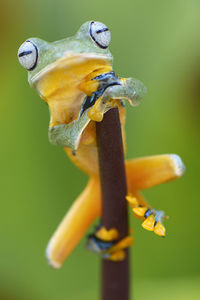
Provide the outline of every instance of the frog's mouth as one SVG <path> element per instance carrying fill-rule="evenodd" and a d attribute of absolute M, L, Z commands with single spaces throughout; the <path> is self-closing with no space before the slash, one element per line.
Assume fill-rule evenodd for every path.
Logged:
<path fill-rule="evenodd" d="M 101 67 L 103 65 L 111 65 L 112 63 L 112 55 L 107 55 L 92 53 L 83 53 L 75 54 L 71 52 L 68 51 L 64 57 L 60 58 L 54 62 L 50 64 L 44 68 L 32 77 L 29 78 L 29 82 L 31 86 L 35 87 L 39 81 L 49 73 L 53 72 L 55 70 L 63 69 L 67 70 L 79 65 L 82 65 L 83 63 L 87 63 L 89 68 L 91 63 L 92 65 L 96 64 L 96 69 L 100 63 Z"/>

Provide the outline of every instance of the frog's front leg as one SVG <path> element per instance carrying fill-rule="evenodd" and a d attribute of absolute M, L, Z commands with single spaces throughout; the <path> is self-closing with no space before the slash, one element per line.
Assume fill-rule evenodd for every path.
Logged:
<path fill-rule="evenodd" d="M 49 140 L 52 144 L 64 147 L 71 148 L 72 150 L 76 150 L 78 146 L 81 135 L 84 130 L 88 124 L 90 120 L 88 117 L 88 108 L 82 115 L 81 117 L 76 120 L 75 120 L 68 124 L 64 124 L 53 126 L 49 128 Z"/>
<path fill-rule="evenodd" d="M 141 81 L 138 80 L 134 78 L 119 78 L 114 72 L 110 72 L 108 73 L 102 74 L 93 78 L 92 79 L 92 80 L 96 80 L 100 82 L 100 83 L 105 81 L 107 80 L 111 85 L 106 87 L 102 100 L 102 102 L 107 102 L 110 98 L 118 100 L 119 99 L 127 100 L 131 103 L 130 104 L 134 106 L 137 105 L 139 100 L 144 97 L 144 96 L 146 92 L 146 88 Z"/>
<path fill-rule="evenodd" d="M 146 92 L 146 88 L 143 84 L 143 83 L 136 79 L 132 78 L 122 78 L 120 79 L 121 85 L 112 86 L 107 89 L 104 95 L 104 101 L 108 101 L 110 99 L 108 98 L 117 99 L 128 100 L 131 105 L 134 106 L 138 104 L 139 102 L 144 96 Z"/>
<path fill-rule="evenodd" d="M 133 106 L 137 105 L 146 92 L 146 89 L 144 85 L 140 81 L 133 78 L 120 78 L 118 82 L 116 84 L 114 83 L 111 87 L 111 85 L 106 88 L 103 94 L 96 102 L 93 107 L 89 110 L 88 115 L 91 120 L 96 121 L 102 121 L 103 117 L 103 115 L 106 111 L 115 106 L 119 105 L 119 101 L 124 100 L 128 100 L 131 105 Z"/>

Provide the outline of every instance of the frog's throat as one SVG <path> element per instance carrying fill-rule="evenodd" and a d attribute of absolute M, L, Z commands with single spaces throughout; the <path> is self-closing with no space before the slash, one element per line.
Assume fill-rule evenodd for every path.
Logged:
<path fill-rule="evenodd" d="M 28 79 L 29 83 L 33 88 L 39 80 L 49 72 L 58 68 L 67 68 L 73 66 L 71 65 L 76 65 L 88 60 L 88 61 L 96 59 L 100 60 L 105 61 L 110 65 L 112 64 L 112 55 L 105 55 L 93 53 L 81 54 L 75 54 L 71 52 L 66 52 L 66 55 L 63 57 L 50 64 L 44 68 L 32 77 L 30 73 Z"/>

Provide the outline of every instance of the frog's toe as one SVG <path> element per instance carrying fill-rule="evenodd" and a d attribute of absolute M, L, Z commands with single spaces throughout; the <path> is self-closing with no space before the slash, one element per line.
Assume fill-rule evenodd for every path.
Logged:
<path fill-rule="evenodd" d="M 108 259 L 111 261 L 122 261 L 124 260 L 126 256 L 126 252 L 124 250 L 120 250 L 113 253 L 107 255 L 109 255 Z"/>
<path fill-rule="evenodd" d="M 108 229 L 108 230 L 104 227 L 103 226 L 99 228 L 95 233 L 96 237 L 97 237 L 102 240 L 109 242 L 110 241 L 117 240 L 119 237 L 118 231 L 114 228 Z"/>
<path fill-rule="evenodd" d="M 145 219 L 143 223 L 142 222 L 142 227 L 150 231 L 154 231 L 154 233 L 160 236 L 165 237 L 165 228 L 162 222 L 164 218 L 164 213 L 163 211 L 159 211 L 154 209 L 149 209 L 145 212 L 144 217 Z"/>
<path fill-rule="evenodd" d="M 147 230 L 149 231 L 153 231 L 158 235 L 164 237 L 165 235 L 165 228 L 162 222 L 165 217 L 164 211 L 160 211 L 153 209 L 150 208 L 147 203 L 141 204 L 137 198 L 129 195 L 126 198 L 135 216 L 143 220 L 142 227 Z"/>
<path fill-rule="evenodd" d="M 165 237 L 165 232 L 166 232 L 165 228 L 161 222 L 157 222 L 155 226 L 154 227 L 154 233 L 155 233 L 160 236 Z"/>
<path fill-rule="evenodd" d="M 139 202 L 137 198 L 130 195 L 127 195 L 126 198 L 127 201 L 131 207 L 132 208 L 138 207 L 139 206 Z"/>

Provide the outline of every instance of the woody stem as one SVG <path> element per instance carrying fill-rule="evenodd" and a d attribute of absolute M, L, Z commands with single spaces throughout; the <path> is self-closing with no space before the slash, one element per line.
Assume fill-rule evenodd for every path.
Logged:
<path fill-rule="evenodd" d="M 97 140 L 98 146 L 100 174 L 102 198 L 102 224 L 106 229 L 115 228 L 118 230 L 120 239 L 128 235 L 128 225 L 127 204 L 125 198 L 127 189 L 126 186 L 126 179 L 124 161 L 124 157 L 122 137 L 118 108 L 113 108 L 105 114 L 102 122 L 97 122 L 96 125 Z M 129 300 L 129 259 L 128 250 L 126 250 L 126 258 L 120 262 L 115 262 L 102 259 L 102 300 L 109 300 L 113 299 L 118 300 Z"/>

